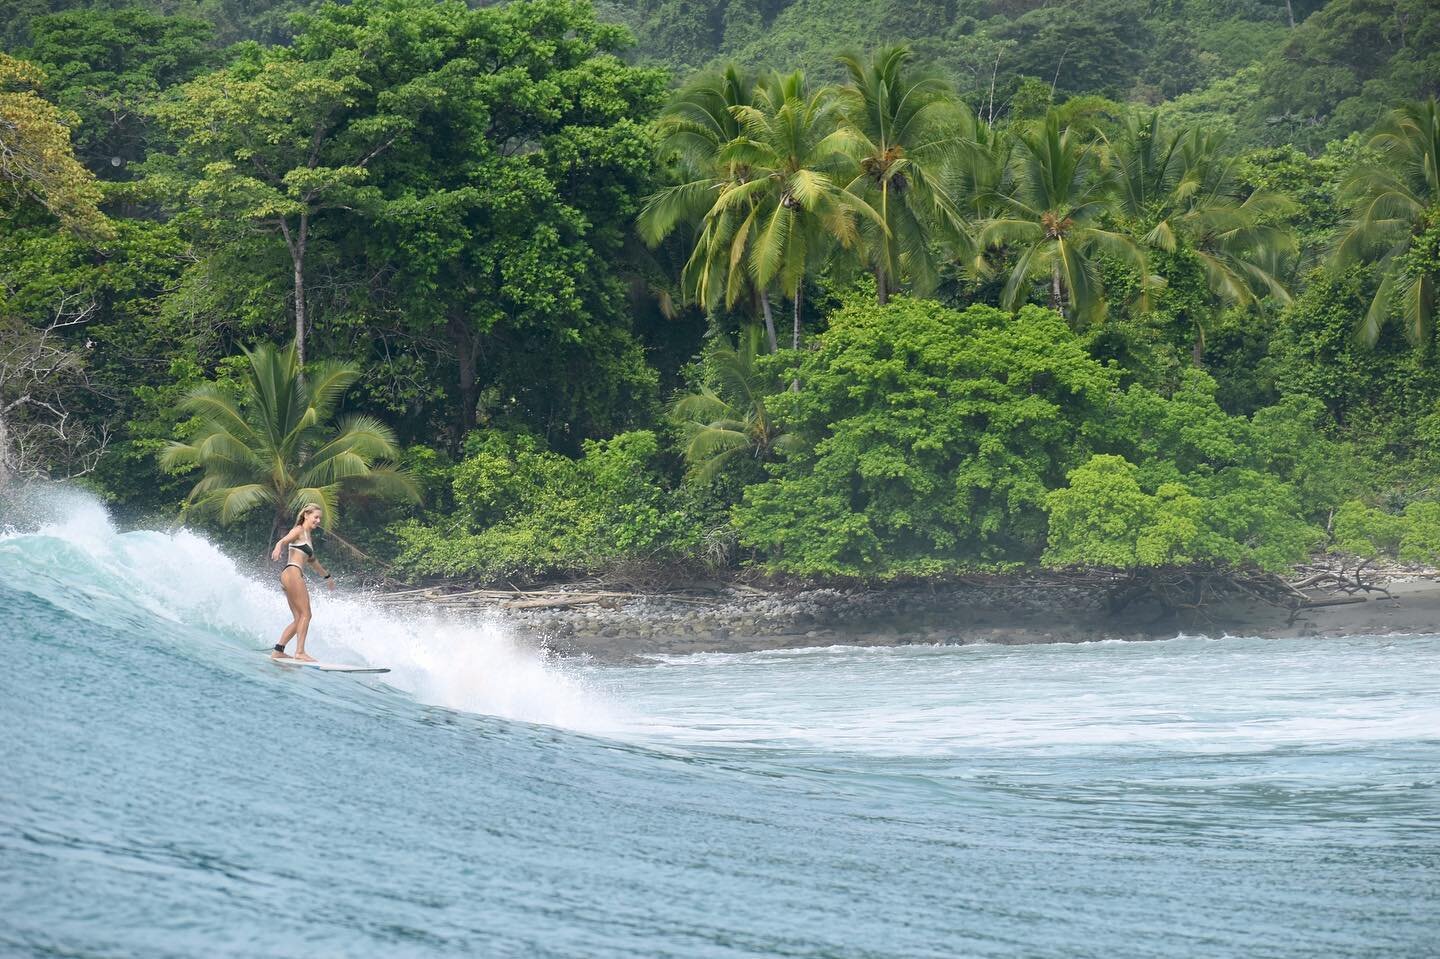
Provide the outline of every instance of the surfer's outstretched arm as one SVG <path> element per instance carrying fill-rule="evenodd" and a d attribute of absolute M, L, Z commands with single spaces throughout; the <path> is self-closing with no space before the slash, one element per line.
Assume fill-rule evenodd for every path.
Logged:
<path fill-rule="evenodd" d="M 271 557 L 272 561 L 278 561 L 281 557 L 282 552 L 285 546 L 299 539 L 304 534 L 304 529 L 302 525 L 297 525 L 278 540 L 272 550 Z"/>
<path fill-rule="evenodd" d="M 323 566 L 317 558 L 312 558 L 309 563 L 321 574 L 322 578 L 328 581 L 329 588 L 333 590 L 335 587 L 335 582 L 330 571 Z"/>

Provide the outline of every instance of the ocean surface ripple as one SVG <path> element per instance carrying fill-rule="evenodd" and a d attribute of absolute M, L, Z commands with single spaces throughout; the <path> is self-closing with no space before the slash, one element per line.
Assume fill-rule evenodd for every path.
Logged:
<path fill-rule="evenodd" d="M 1440 954 L 1440 636 L 1286 640 L 1178 638 L 1167 642 L 1008 647 L 849 648 L 658 658 L 634 667 L 545 660 L 492 623 L 383 613 L 360 597 L 316 591 L 312 651 L 322 659 L 391 666 L 389 675 L 320 674 L 274 666 L 263 653 L 288 617 L 276 582 L 250 580 L 206 540 L 187 532 L 117 532 L 96 503 L 61 496 L 48 520 L 0 534 L 0 956 L 1035 957 L 1428 957 Z"/>

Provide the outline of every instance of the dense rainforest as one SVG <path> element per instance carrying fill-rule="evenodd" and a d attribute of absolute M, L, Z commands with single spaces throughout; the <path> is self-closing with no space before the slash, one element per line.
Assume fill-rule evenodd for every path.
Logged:
<path fill-rule="evenodd" d="M 338 564 L 400 579 L 530 580 L 591 574 L 680 577 L 735 570 L 869 581 L 1027 568 L 1283 570 L 1323 549 L 1440 563 L 1440 384 L 1434 320 L 1440 253 L 1440 8 L 1427 0 L 881 0 L 519 0 L 480 7 L 453 0 L 71 2 L 10 0 L 0 39 L 0 485 L 47 477 L 90 487 L 130 523 L 189 521 L 255 556 L 303 502 L 323 502 Z"/>

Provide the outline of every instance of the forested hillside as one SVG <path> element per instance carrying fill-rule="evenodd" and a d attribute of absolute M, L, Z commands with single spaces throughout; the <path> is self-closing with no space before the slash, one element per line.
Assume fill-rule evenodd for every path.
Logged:
<path fill-rule="evenodd" d="M 800 68 L 818 79 L 838 79 L 836 51 L 902 42 L 949 74 L 965 97 L 987 116 L 1032 107 L 1037 99 L 1094 93 L 1114 99 L 1151 104 L 1182 97 L 1175 110 L 1236 128 L 1241 143 L 1274 145 L 1295 142 L 1309 149 L 1375 122 L 1374 104 L 1434 93 L 1440 60 L 1440 7 L 1425 0 L 1034 0 L 881 0 L 607 0 L 598 7 L 636 31 L 638 57 L 684 73 L 722 61 L 786 69 Z"/>
<path fill-rule="evenodd" d="M 784 576 L 884 578 L 1026 568 L 1279 570 L 1325 548 L 1440 560 L 1440 383 L 1433 321 L 1440 268 L 1440 10 L 1420 0 L 919 3 L 840 0 L 524 0 L 484 7 L 433 0 L 363 0 L 349 4 L 195 2 L 67 4 L 23 0 L 9 6 L 0 79 L 0 477 L 69 477 L 100 492 L 129 520 L 201 523 L 251 553 L 305 501 L 322 501 L 353 562 L 398 578 L 501 578 L 757 569 Z"/>
<path fill-rule="evenodd" d="M 1232 127 L 1244 145 L 1296 144 L 1310 151 L 1376 121 L 1375 104 L 1434 94 L 1440 70 L 1440 6 L 1426 0 L 930 0 L 596 0 L 599 19 L 626 25 L 636 41 L 623 54 L 632 62 L 665 67 L 675 79 L 727 62 L 762 68 L 803 69 L 815 80 L 839 80 L 838 52 L 905 42 L 921 60 L 938 66 L 986 117 L 1033 108 L 1037 101 L 1087 94 L 1152 105 L 1172 100 L 1175 114 Z M 303 0 L 6 0 L 0 38 L 8 51 L 29 45 L 35 17 L 72 10 L 139 8 L 207 22 L 213 47 L 246 40 L 281 43 L 293 33 L 292 16 L 316 4 Z"/>

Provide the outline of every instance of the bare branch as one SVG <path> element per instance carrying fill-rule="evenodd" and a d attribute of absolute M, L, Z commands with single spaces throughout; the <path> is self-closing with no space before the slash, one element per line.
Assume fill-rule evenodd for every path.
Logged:
<path fill-rule="evenodd" d="M 83 292 L 61 292 L 52 306 L 49 321 L 40 328 L 13 317 L 0 317 L 0 488 L 13 479 L 74 478 L 94 471 L 111 439 L 108 425 L 92 425 L 81 420 L 67 404 L 78 392 L 92 389 L 82 357 L 61 336 L 88 322 L 99 308 L 93 297 Z"/>

